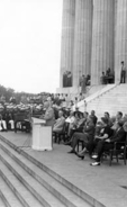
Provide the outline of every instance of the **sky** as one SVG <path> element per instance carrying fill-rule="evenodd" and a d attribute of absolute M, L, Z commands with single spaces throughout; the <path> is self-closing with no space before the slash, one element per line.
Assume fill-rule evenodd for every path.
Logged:
<path fill-rule="evenodd" d="M 59 85 L 59 77 L 60 61 L 62 20 L 62 4 L 63 0 L 0 0 L 0 85 L 12 88 L 16 91 L 23 91 L 27 92 L 38 93 L 43 91 L 50 92 L 55 92 Z"/>

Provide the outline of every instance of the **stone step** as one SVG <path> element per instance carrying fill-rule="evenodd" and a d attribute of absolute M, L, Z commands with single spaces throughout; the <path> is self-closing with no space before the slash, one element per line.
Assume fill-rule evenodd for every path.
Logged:
<path fill-rule="evenodd" d="M 11 206 L 8 201 L 7 199 L 1 190 L 0 191 L 0 207 L 11 207 Z M 0 185 L 1 185 L 3 181 L 1 177 L 0 180 Z"/>
<path fill-rule="evenodd" d="M 99 100 L 109 100 L 107 99 L 111 100 L 109 99 L 113 100 L 114 97 L 117 101 L 118 101 L 122 100 L 119 98 L 125 98 L 123 99 L 127 100 L 127 97 L 124 97 L 124 95 L 121 96 L 118 94 L 115 95 L 111 94 L 110 95 L 106 95 L 95 100 L 96 101 L 91 101 L 90 103 L 98 101 Z M 89 104 L 89 103 L 88 103 L 88 104 Z"/>
<path fill-rule="evenodd" d="M 5 207 L 24 207 L 25 205 L 24 206 L 22 202 L 21 204 L 21 200 L 23 201 L 21 197 L 20 196 L 18 197 L 17 198 L 18 194 L 16 191 L 15 192 L 14 194 L 11 189 L 12 188 L 12 185 L 10 189 L 9 183 L 7 184 L 8 181 L 1 170 L 0 171 L 0 188 L 1 192 L 0 193 L 2 201 L 0 204 L 0 207 L 4 206 Z M 0 166 L 1 166 L 0 168 L 2 169 L 2 164 L 0 161 Z M 6 180 L 6 181 L 5 183 L 5 178 Z M 16 192 L 17 193 L 17 197 L 16 194 Z"/>
<path fill-rule="evenodd" d="M 65 205 L 64 205 L 50 193 L 38 182 L 32 177 L 14 161 L 4 152 L 2 150 L 0 154 L 0 159 L 6 167 L 10 170 L 10 174 L 13 173 L 13 178 L 15 175 L 15 179 L 16 179 L 22 183 L 24 185 L 23 188 L 25 187 L 24 192 L 26 188 L 26 190 L 25 194 L 22 196 L 26 199 L 29 198 L 29 200 L 34 200 L 32 201 L 31 202 L 31 207 L 34 206 L 40 206 L 42 205 L 46 207 L 65 207 Z M 20 183 L 21 187 L 22 189 L 22 185 Z M 18 188 L 18 184 L 16 187 Z M 27 193 L 28 191 L 28 195 L 26 195 Z M 39 201 L 40 203 L 40 204 L 38 203 Z"/>
<path fill-rule="evenodd" d="M 85 202 L 78 196 L 64 186 L 60 183 L 54 179 L 46 173 L 40 169 L 28 160 L 22 156 L 18 154 L 6 144 L 0 142 L 0 148 L 10 157 L 18 164 L 24 169 L 35 179 L 40 183 L 51 193 L 64 204 L 69 207 L 76 207 L 74 206 L 82 207 L 85 205 L 86 207 L 90 205 Z"/>
<path fill-rule="evenodd" d="M 110 109 L 115 112 L 116 115 L 117 111 L 113 109 L 120 109 L 120 111 L 123 111 L 125 108 L 127 111 L 127 107 L 126 104 L 122 104 L 124 105 L 121 107 L 121 103 L 116 103 L 118 104 L 113 103 L 115 104 L 111 103 L 109 105 L 109 102 L 101 102 L 96 105 L 94 104 L 87 107 L 87 110 L 92 110 L 90 109 L 94 108 L 98 109 L 99 106 L 99 109 L 103 109 L 103 111 L 100 111 L 104 113 L 105 111 L 105 109 Z"/>
<path fill-rule="evenodd" d="M 21 197 L 20 201 L 22 198 L 23 202 L 22 201 L 23 205 L 23 206 L 28 207 L 33 207 L 35 206 L 40 207 L 45 206 L 41 204 L 40 203 L 37 199 L 35 194 L 35 196 L 34 197 L 31 193 L 23 184 L 22 179 L 18 180 L 13 171 L 12 173 L 9 168 L 8 170 L 9 165 L 8 167 L 9 164 L 11 169 L 11 165 L 8 163 L 7 163 L 5 159 L 0 155 L 0 159 L 1 161 L 0 166 L 1 164 L 1 169 L 0 174 L 1 172 L 2 177 L 4 180 L 8 185 L 11 189 L 14 194 L 16 190 L 16 196 Z M 50 207 L 50 205 L 45 205 L 47 207 Z"/>
<path fill-rule="evenodd" d="M 113 98 L 109 97 L 107 97 L 102 99 L 95 101 L 97 102 L 91 102 L 91 103 L 87 105 L 87 107 L 90 106 L 100 103 L 98 104 L 103 103 L 105 103 L 103 104 L 109 103 L 110 100 L 110 104 L 114 104 L 114 105 L 118 106 L 119 102 L 120 103 L 124 105 L 126 103 L 127 99 L 123 100 L 126 102 L 122 102 L 123 98 L 117 100 L 116 98 L 112 97 Z"/>
<path fill-rule="evenodd" d="M 111 114 L 112 112 L 114 116 L 118 110 L 123 111 L 123 113 L 127 113 L 127 108 L 126 104 L 127 100 L 127 92 L 126 87 L 127 89 L 127 84 L 121 84 L 119 85 L 113 86 L 112 85 L 110 90 L 108 90 L 108 87 L 110 88 L 110 86 L 106 86 L 105 88 L 96 92 L 91 96 L 86 98 L 87 104 L 87 111 L 89 112 L 92 110 L 96 110 L 96 113 L 98 117 L 102 116 L 105 110 L 109 111 Z M 79 105 L 79 109 L 82 111 L 84 111 L 84 101 L 78 103 Z"/>
<path fill-rule="evenodd" d="M 5 206 L 4 202 L 6 201 L 2 201 L 1 197 L 0 199 L 0 207 L 11 207 L 11 206 L 6 204 Z M 2 198 L 4 196 L 3 194 Z"/>
<path fill-rule="evenodd" d="M 79 197 L 83 199 L 86 203 L 87 206 L 87 202 L 90 206 L 97 207 L 95 206 L 104 207 L 104 205 L 91 196 L 85 192 L 83 191 L 72 183 L 67 180 L 61 176 L 57 173 L 52 170 L 42 163 L 37 160 L 32 156 L 31 155 L 20 148 L 18 147 L 14 144 L 4 137 L 0 135 L 0 140 L 4 143 L 5 143 L 11 147 L 11 148 L 15 150 L 24 157 L 34 164 L 39 168 L 45 172 L 54 179 L 56 180 L 71 191 Z"/>

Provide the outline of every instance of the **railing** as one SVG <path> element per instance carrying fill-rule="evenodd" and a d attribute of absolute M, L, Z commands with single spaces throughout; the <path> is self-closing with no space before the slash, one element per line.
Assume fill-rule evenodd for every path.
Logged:
<path fill-rule="evenodd" d="M 87 104 L 91 102 L 94 101 L 99 98 L 103 95 L 109 92 L 118 86 L 120 84 L 111 84 L 109 85 L 108 83 L 108 85 L 100 90 L 99 90 L 93 94 L 87 97 L 78 103 L 78 106 L 79 108 L 84 105 L 84 100 L 86 103 Z M 92 87 L 88 90 L 90 91 Z M 75 106 L 74 107 L 75 109 Z"/>

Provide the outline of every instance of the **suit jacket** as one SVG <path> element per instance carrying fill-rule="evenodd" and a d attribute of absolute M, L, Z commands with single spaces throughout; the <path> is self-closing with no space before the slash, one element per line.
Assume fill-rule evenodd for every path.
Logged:
<path fill-rule="evenodd" d="M 46 121 L 46 126 L 52 126 L 53 128 L 55 121 L 54 111 L 53 108 L 50 107 L 46 110 L 44 118 Z"/>
<path fill-rule="evenodd" d="M 116 130 L 115 134 L 113 135 L 115 136 L 110 137 L 111 142 L 124 142 L 126 139 L 126 133 L 123 128 L 122 126 L 120 129 Z"/>
<path fill-rule="evenodd" d="M 95 131 L 95 127 L 94 124 L 90 124 L 92 123 L 88 124 L 89 125 L 85 126 L 83 131 L 85 132 L 83 133 L 86 133 L 90 136 L 94 136 Z"/>
<path fill-rule="evenodd" d="M 94 115 L 95 116 L 91 116 L 91 117 L 93 120 L 94 125 L 96 125 L 98 118 Z"/>
<path fill-rule="evenodd" d="M 62 130 L 65 122 L 65 118 L 63 117 L 57 119 L 55 124 L 54 125 L 54 129 L 57 129 Z"/>

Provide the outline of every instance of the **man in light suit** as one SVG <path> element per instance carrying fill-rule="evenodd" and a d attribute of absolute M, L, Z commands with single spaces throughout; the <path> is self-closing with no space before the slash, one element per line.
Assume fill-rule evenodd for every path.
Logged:
<path fill-rule="evenodd" d="M 57 119 L 55 124 L 53 128 L 53 132 L 54 132 L 58 133 L 62 131 L 64 126 L 65 120 L 65 118 L 63 116 L 63 111 L 61 110 L 59 110 L 59 118 Z"/>
<path fill-rule="evenodd" d="M 46 121 L 46 126 L 52 126 L 53 127 L 55 122 L 54 109 L 52 107 L 52 101 L 50 97 L 48 98 L 47 99 L 44 104 L 44 108 L 46 108 L 45 114 L 39 118 L 45 119 L 44 120 Z"/>

